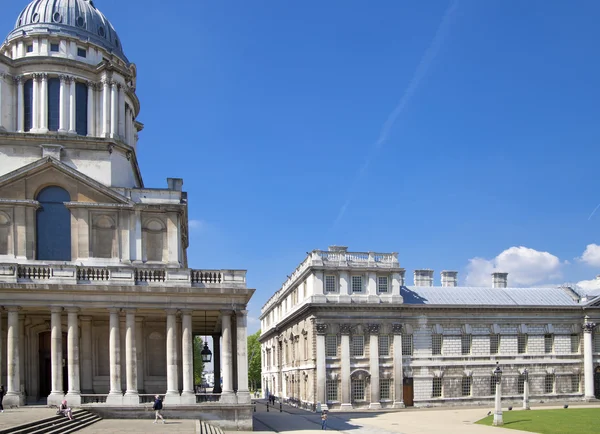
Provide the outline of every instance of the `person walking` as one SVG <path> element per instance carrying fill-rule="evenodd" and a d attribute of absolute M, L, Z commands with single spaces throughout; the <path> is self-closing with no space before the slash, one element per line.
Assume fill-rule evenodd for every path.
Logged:
<path fill-rule="evenodd" d="M 322 430 L 327 430 L 327 411 L 323 411 L 321 416 L 322 424 Z"/>
<path fill-rule="evenodd" d="M 0 413 L 2 413 L 4 412 L 3 403 L 2 405 L 3 398 L 5 394 L 5 390 L 3 385 L 0 385 Z"/>
<path fill-rule="evenodd" d="M 163 404 L 161 399 L 159 395 L 157 395 L 159 394 L 155 395 L 155 400 L 153 405 L 153 409 L 155 412 L 155 421 L 152 423 L 156 424 L 157 423 L 159 418 L 161 419 L 163 424 L 165 424 L 165 420 L 161 413 L 161 411 L 163 408 Z"/>

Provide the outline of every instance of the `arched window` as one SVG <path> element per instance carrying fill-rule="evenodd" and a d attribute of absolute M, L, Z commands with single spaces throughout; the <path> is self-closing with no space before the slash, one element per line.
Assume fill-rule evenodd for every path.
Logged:
<path fill-rule="evenodd" d="M 12 242 L 12 223 L 10 218 L 8 214 L 0 211 L 0 255 L 6 255 L 12 252 L 12 247 L 11 249 Z"/>
<path fill-rule="evenodd" d="M 36 259 L 40 260 L 67 261 L 71 261 L 71 226 L 70 222 L 71 216 L 70 212 L 66 207 L 64 203 L 70 201 L 70 196 L 68 192 L 62 188 L 57 186 L 51 186 L 45 188 L 38 194 L 37 199 L 40 204 L 36 217 L 36 237 L 37 241 L 36 252 Z"/>
<path fill-rule="evenodd" d="M 93 234 L 92 243 L 93 257 L 104 258 L 111 258 L 116 255 L 116 225 L 114 219 L 106 215 L 102 215 L 95 218 L 94 217 L 92 230 Z"/>
<path fill-rule="evenodd" d="M 88 90 L 87 85 L 81 82 L 77 82 L 75 87 L 76 89 L 76 131 L 78 135 L 87 135 L 88 131 Z"/>
<path fill-rule="evenodd" d="M 143 228 L 142 239 L 146 260 L 149 261 L 159 262 L 163 261 L 164 246 L 166 245 L 166 229 L 163 223 L 157 219 L 153 219 L 148 221 Z"/>
<path fill-rule="evenodd" d="M 27 80 L 24 84 L 24 108 L 23 106 L 24 114 L 24 131 L 26 132 L 30 131 L 32 127 L 33 113 L 33 80 Z"/>
<path fill-rule="evenodd" d="M 58 131 L 59 127 L 60 113 L 60 80 L 57 78 L 52 78 L 48 80 L 48 129 L 51 131 Z"/>

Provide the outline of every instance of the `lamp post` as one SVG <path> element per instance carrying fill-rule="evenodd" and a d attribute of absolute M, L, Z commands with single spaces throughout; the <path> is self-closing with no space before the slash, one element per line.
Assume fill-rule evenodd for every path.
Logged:
<path fill-rule="evenodd" d="M 524 386 L 523 405 L 523 409 L 526 410 L 530 410 L 529 401 L 529 387 L 528 372 L 527 368 L 525 368 L 522 373 L 524 380 Z"/>
<path fill-rule="evenodd" d="M 496 363 L 496 367 L 493 372 L 495 379 L 496 384 L 495 397 L 495 407 L 493 423 L 494 426 L 499 426 L 503 425 L 503 420 L 501 402 L 501 383 L 502 371 L 499 366 L 497 361 Z"/>

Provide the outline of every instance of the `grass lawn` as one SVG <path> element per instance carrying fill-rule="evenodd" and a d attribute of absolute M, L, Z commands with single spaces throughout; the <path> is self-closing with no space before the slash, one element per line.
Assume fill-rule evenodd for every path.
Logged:
<path fill-rule="evenodd" d="M 566 409 L 539 410 L 519 411 L 503 411 L 503 419 L 504 423 L 503 428 L 508 428 L 544 434 L 566 434 L 570 433 L 583 434 L 600 433 L 600 408 L 591 408 L 575 409 L 570 408 Z M 475 423 L 492 426 L 493 421 L 493 414 Z"/>

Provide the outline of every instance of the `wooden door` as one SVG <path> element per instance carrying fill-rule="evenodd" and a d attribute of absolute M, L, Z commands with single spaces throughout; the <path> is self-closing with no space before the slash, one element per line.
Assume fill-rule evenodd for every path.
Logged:
<path fill-rule="evenodd" d="M 414 397 L 413 386 L 413 378 L 411 377 L 409 378 L 404 378 L 403 381 L 403 401 L 406 407 L 407 406 L 412 406 L 414 405 L 413 401 Z"/>

